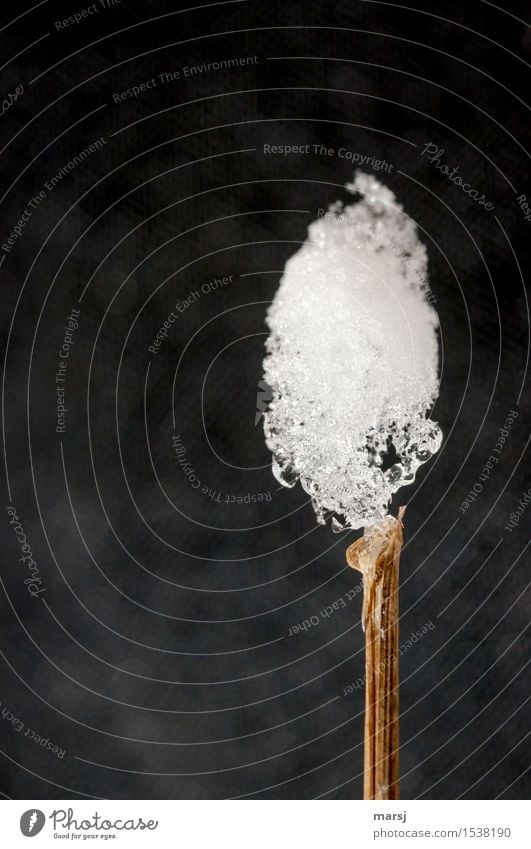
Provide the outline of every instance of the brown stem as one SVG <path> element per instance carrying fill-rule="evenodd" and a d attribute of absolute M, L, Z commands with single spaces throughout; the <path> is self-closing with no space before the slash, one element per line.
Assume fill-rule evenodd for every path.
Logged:
<path fill-rule="evenodd" d="M 348 565 L 360 571 L 363 577 L 363 607 L 362 622 L 365 633 L 365 682 L 366 686 L 364 748 L 364 799 L 399 799 L 399 670 L 398 647 L 398 586 L 400 553 L 403 541 L 402 520 L 405 508 L 400 507 L 397 520 L 389 515 L 380 523 L 365 529 L 364 536 L 347 548 L 346 556 Z"/>

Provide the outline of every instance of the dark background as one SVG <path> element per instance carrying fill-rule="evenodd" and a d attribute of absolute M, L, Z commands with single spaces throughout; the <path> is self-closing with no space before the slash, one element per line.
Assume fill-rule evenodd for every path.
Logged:
<path fill-rule="evenodd" d="M 54 23 L 90 5 L 50 2 L 2 9 L 2 99 L 22 84 L 24 93 L 0 116 L 2 244 L 43 184 L 101 135 L 107 143 L 70 172 L 34 212 L 1 266 L 4 377 L 5 506 L 16 508 L 46 589 L 37 599 L 29 596 L 19 548 L 6 512 L 2 530 L 0 792 L 11 798 L 361 798 L 363 688 L 342 692 L 364 674 L 360 594 L 326 619 L 320 612 L 359 585 L 358 575 L 345 566 L 344 549 L 357 536 L 319 527 L 302 489 L 278 490 L 256 416 L 267 307 L 287 259 L 298 247 L 317 211 L 345 194 L 354 166 L 337 155 L 265 155 L 263 144 L 320 144 L 386 160 L 393 168 L 378 173 L 419 225 L 429 251 L 431 287 L 441 322 L 443 361 L 441 391 L 434 413 L 445 433 L 443 449 L 399 497 L 408 504 L 401 582 L 401 639 L 425 630 L 401 658 L 401 793 L 407 798 L 525 798 L 529 796 L 528 618 L 528 512 L 510 532 L 506 525 L 531 483 L 528 466 L 528 300 L 522 283 L 531 231 L 516 198 L 529 190 L 527 143 L 530 39 L 523 20 L 527 3 L 414 2 L 408 8 L 382 2 L 227 2 L 180 13 L 171 3 L 125 0 L 58 31 Z M 74 306 L 82 310 L 68 364 L 66 432 L 56 433 L 56 375 L 66 319 Z M 488 212 L 421 156 L 429 141 L 444 149 L 442 160 L 496 207 Z M 511 410 L 519 412 L 494 469 L 466 513 L 459 507 L 481 475 Z M 201 295 L 181 314 L 155 356 L 147 349 L 172 308 L 196 289 Z M 257 63 L 184 77 L 183 67 L 255 55 Z M 66 752 L 59 758 L 15 729 L 11 715 Z M 187 479 L 171 446 L 179 433 L 196 479 Z M 112 95 L 153 78 L 159 85 L 116 104 Z M 232 274 L 231 284 L 204 294 L 202 284 Z M 290 637 L 293 626 L 313 617 L 319 623 Z M 178 72 L 182 75 L 162 86 L 158 75 Z"/>

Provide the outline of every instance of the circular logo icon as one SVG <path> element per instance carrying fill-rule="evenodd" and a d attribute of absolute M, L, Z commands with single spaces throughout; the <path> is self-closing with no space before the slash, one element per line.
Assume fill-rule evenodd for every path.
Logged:
<path fill-rule="evenodd" d="M 30 809 L 23 813 L 20 819 L 20 828 L 23 835 L 27 837 L 33 837 L 40 833 L 45 824 L 46 819 L 44 813 L 37 809 Z"/>

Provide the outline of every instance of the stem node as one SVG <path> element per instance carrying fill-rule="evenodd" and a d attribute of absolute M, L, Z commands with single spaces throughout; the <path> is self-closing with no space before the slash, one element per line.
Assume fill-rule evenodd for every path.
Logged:
<path fill-rule="evenodd" d="M 362 622 L 365 635 L 365 683 L 366 687 L 364 745 L 364 799 L 390 800 L 399 798 L 399 706 L 398 599 L 399 562 L 403 539 L 403 517 L 406 507 L 400 507 L 397 519 L 388 515 L 383 521 L 365 529 L 364 535 L 346 550 L 347 565 L 363 573 L 363 605 Z"/>

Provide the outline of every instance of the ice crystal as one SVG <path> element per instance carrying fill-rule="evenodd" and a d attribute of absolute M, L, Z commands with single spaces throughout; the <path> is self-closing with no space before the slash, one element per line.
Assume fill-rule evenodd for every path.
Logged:
<path fill-rule="evenodd" d="M 271 332 L 267 341 L 264 376 L 273 393 L 264 417 L 265 440 L 273 455 L 273 474 L 282 485 L 293 487 L 298 480 L 311 497 L 319 523 L 331 516 L 333 530 L 369 526 L 385 517 L 391 497 L 400 487 L 413 481 L 418 467 L 440 448 L 442 435 L 438 425 L 427 417 L 438 392 L 438 320 L 427 281 L 427 251 L 418 236 L 416 225 L 403 211 L 392 192 L 373 177 L 357 171 L 354 182 L 346 188 L 359 199 L 346 207 L 338 202 L 311 224 L 306 242 L 288 261 L 266 320 Z"/>

